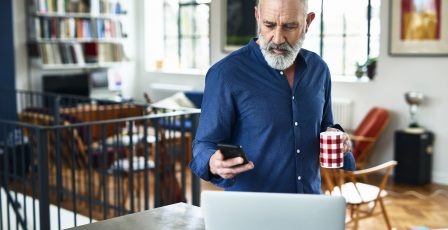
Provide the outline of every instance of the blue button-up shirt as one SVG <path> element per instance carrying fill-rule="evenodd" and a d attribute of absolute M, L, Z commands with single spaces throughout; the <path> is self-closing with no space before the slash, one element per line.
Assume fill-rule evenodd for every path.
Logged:
<path fill-rule="evenodd" d="M 315 53 L 302 49 L 296 59 L 296 66 L 294 76 L 294 84 L 292 89 L 283 73 L 270 67 L 265 60 L 257 43 L 253 39 L 248 45 L 232 53 L 210 68 L 207 74 L 201 115 L 197 132 L 193 145 L 193 157 L 190 166 L 194 173 L 203 179 L 232 191 L 249 191 L 295 193 L 321 193 L 321 186 L 319 156 L 319 133 L 334 125 L 331 106 L 331 82 L 329 69 L 323 60 Z M 225 179 L 211 174 L 209 170 L 209 160 L 211 156 L 217 149 L 216 143 L 232 143 L 242 146 L 247 155 L 248 159 L 254 162 L 254 169 L 240 174 L 232 179 Z M 350 152 L 344 159 L 344 168 L 353 170 L 355 166 L 353 156 Z"/>

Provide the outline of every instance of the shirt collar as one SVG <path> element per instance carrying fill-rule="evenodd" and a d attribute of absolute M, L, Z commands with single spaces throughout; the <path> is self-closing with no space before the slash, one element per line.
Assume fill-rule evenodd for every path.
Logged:
<path fill-rule="evenodd" d="M 256 42 L 258 39 L 259 38 L 254 38 L 252 39 L 251 39 L 248 45 L 249 45 L 249 47 L 253 52 L 258 60 L 268 67 L 271 68 L 266 61 L 263 55 L 259 46 Z M 298 66 L 303 68 L 307 68 L 307 61 L 304 56 L 304 49 L 302 48 L 297 56 L 295 61 Z"/>

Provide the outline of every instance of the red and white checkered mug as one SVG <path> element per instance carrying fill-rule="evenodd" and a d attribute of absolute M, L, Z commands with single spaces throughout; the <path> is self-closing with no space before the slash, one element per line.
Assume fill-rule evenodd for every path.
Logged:
<path fill-rule="evenodd" d="M 320 163 L 321 167 L 328 168 L 339 168 L 343 167 L 344 159 L 343 147 L 343 143 L 342 139 L 343 137 L 343 132 L 320 132 Z"/>

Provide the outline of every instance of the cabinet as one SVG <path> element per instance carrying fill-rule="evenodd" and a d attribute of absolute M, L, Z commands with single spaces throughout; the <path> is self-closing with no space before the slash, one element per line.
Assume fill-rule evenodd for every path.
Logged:
<path fill-rule="evenodd" d="M 403 183 L 417 185 L 428 183 L 431 181 L 432 159 L 434 134 L 428 131 L 420 133 L 412 133 L 404 131 L 395 131 L 395 147 L 394 145 L 395 160 L 399 163 L 395 168 L 394 180 L 398 183 Z"/>
<path fill-rule="evenodd" d="M 125 50 L 123 46 L 127 36 L 122 21 L 123 17 L 128 16 L 122 0 L 27 0 L 30 7 L 28 7 L 28 15 L 29 33 L 28 37 L 31 57 L 36 60 L 38 68 L 43 69 L 85 69 L 108 68 L 127 61 Z"/>

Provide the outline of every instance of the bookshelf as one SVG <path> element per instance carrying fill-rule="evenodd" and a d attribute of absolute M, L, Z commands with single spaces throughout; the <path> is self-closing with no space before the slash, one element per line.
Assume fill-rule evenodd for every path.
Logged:
<path fill-rule="evenodd" d="M 123 4 L 128 0 L 26 0 L 30 6 L 28 10 L 29 32 L 28 38 L 31 49 L 30 56 L 36 59 L 35 63 L 39 69 L 46 70 L 84 69 L 87 70 L 101 68 L 109 68 L 127 62 L 127 57 L 123 45 L 127 37 L 122 21 L 123 17 L 127 17 L 127 12 Z"/>

